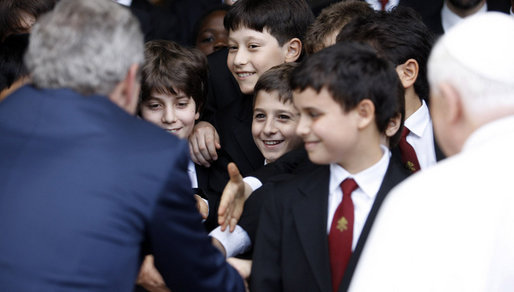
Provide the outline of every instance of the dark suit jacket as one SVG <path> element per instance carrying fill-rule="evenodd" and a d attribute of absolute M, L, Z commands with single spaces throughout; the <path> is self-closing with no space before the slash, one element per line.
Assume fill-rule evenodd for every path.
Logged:
<path fill-rule="evenodd" d="M 132 116 L 102 96 L 82 96 L 68 89 L 37 89 L 26 85 L 0 103 L 0 259 L 0 290 L 8 291 L 132 291 L 145 246 L 155 255 L 156 265 L 173 291 L 244 291 L 244 286 L 236 271 L 226 265 L 224 257 L 213 248 L 201 225 L 201 219 L 196 209 L 187 172 L 188 148 L 186 143 L 150 124 Z"/>
<path fill-rule="evenodd" d="M 206 224 L 208 231 L 217 225 L 217 210 L 221 194 L 229 178 L 227 171 L 228 162 L 235 162 L 243 176 L 246 176 L 264 165 L 264 158 L 255 144 L 251 133 L 252 111 L 252 96 L 242 95 L 236 82 L 227 67 L 226 62 L 228 49 L 212 53 L 208 58 L 209 66 L 209 93 L 205 110 L 201 119 L 210 122 L 216 129 L 220 138 L 221 148 L 218 152 L 218 159 L 208 168 L 199 171 L 199 175 L 207 179 L 199 179 L 202 188 L 209 198 L 209 205 L 210 211 Z"/>
<path fill-rule="evenodd" d="M 417 11 L 421 16 L 424 22 L 431 31 L 436 35 L 442 35 L 444 32 L 442 25 L 441 15 L 441 11 L 444 4 L 444 0 L 432 0 L 428 1 L 424 0 L 401 0 L 399 5 L 410 7 Z M 509 0 L 487 0 L 488 11 L 497 11 L 501 12 L 508 13 L 511 5 Z"/>
<path fill-rule="evenodd" d="M 327 228 L 328 188 L 330 175 L 329 166 L 323 166 L 306 175 L 299 176 L 288 182 L 276 184 L 264 205 L 261 216 L 254 251 L 251 283 L 252 291 L 260 292 L 285 291 L 332 291 L 330 274 Z M 350 262 L 338 291 L 343 291 L 347 289 L 356 263 L 368 235 L 377 212 L 383 200 L 390 189 L 409 175 L 402 166 L 391 160 L 390 164 L 350 261 Z"/>

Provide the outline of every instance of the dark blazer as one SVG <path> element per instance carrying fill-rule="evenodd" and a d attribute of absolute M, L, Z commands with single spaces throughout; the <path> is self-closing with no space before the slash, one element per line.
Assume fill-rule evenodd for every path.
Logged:
<path fill-rule="evenodd" d="M 442 26 L 441 13 L 444 4 L 444 0 L 432 0 L 428 1 L 424 0 L 400 0 L 399 5 L 410 7 L 417 11 L 421 16 L 424 22 L 431 31 L 436 35 L 441 35 L 445 33 Z M 511 4 L 509 0 L 487 0 L 487 5 L 488 11 L 496 11 L 500 12 L 509 13 L 510 8 Z"/>
<path fill-rule="evenodd" d="M 261 216 L 254 250 L 251 285 L 252 291 L 313 291 L 332 291 L 331 285 L 327 230 L 328 192 L 330 173 L 328 166 L 322 166 L 306 175 L 301 175 L 286 183 L 276 184 L 264 205 Z M 407 177 L 409 173 L 400 165 L 391 159 L 390 164 L 350 261 L 338 291 L 346 291 L 355 267 L 381 203 L 390 189 Z"/>
<path fill-rule="evenodd" d="M 37 89 L 26 85 L 0 103 L 0 249 L 0 290 L 8 291 L 132 291 L 144 252 L 154 252 L 157 266 L 172 291 L 244 291 L 244 285 L 237 272 L 226 264 L 223 256 L 213 248 L 201 224 L 186 171 L 189 158 L 187 144 L 153 125 L 130 115 L 103 96 L 82 96 L 68 89 Z"/>
<path fill-rule="evenodd" d="M 252 113 L 252 96 L 242 94 L 237 83 L 228 69 L 226 63 L 228 49 L 212 53 L 208 58 L 209 66 L 209 92 L 205 110 L 201 119 L 210 122 L 216 129 L 220 138 L 221 148 L 218 152 L 218 159 L 208 168 L 199 171 L 199 175 L 207 179 L 200 179 L 201 187 L 208 196 L 210 212 L 206 224 L 208 231 L 217 225 L 217 210 L 221 194 L 229 178 L 227 171 L 228 162 L 235 162 L 243 176 L 246 176 L 264 165 L 264 158 L 255 144 L 251 133 Z"/>

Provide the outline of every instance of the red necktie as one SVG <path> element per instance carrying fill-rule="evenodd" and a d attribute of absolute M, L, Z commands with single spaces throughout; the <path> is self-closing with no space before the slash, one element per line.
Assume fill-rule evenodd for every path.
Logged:
<path fill-rule="evenodd" d="M 401 153 L 401 158 L 402 162 L 405 166 L 408 169 L 413 173 L 419 170 L 420 170 L 420 165 L 416 154 L 415 151 L 411 145 L 407 142 L 406 138 L 410 131 L 407 127 L 404 127 L 403 129 L 401 138 L 398 145 Z"/>
<path fill-rule="evenodd" d="M 329 250 L 332 282 L 333 292 L 337 291 L 338 289 L 352 252 L 354 213 L 354 208 L 351 193 L 358 187 L 356 183 L 353 179 L 346 179 L 341 183 L 341 187 L 343 194 L 343 198 L 336 210 L 332 222 L 328 240 L 329 242 Z"/>
<path fill-rule="evenodd" d="M 382 11 L 385 11 L 386 6 L 389 1 L 390 0 L 380 0 L 381 8 Z"/>

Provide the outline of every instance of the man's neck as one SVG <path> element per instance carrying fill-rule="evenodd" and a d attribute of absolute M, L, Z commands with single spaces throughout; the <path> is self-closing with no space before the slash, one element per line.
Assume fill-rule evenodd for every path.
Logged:
<path fill-rule="evenodd" d="M 478 11 L 485 5 L 486 1 L 487 0 L 482 0 L 480 4 L 479 3 L 476 7 L 469 9 L 460 9 L 451 4 L 449 1 L 446 1 L 446 4 L 451 11 L 462 18 L 475 14 Z"/>

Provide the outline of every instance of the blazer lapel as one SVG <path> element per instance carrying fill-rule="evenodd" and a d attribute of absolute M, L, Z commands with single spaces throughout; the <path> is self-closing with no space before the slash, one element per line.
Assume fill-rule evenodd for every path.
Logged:
<path fill-rule="evenodd" d="M 389 165 L 381 185 L 366 221 L 354 251 L 353 252 L 346 270 L 338 290 L 338 292 L 347 291 L 360 256 L 375 219 L 382 204 L 387 195 L 390 191 L 394 187 L 409 176 L 410 172 L 402 166 L 398 159 L 390 159 Z"/>
<path fill-rule="evenodd" d="M 330 291 L 330 265 L 328 255 L 328 242 L 326 230 L 328 206 L 328 189 L 330 174 L 329 166 L 324 166 L 316 169 L 313 173 L 309 174 L 309 179 L 298 185 L 298 189 L 301 194 L 298 198 L 293 207 L 293 219 L 296 226 L 300 241 L 300 244 L 303 248 L 312 271 L 320 288 L 320 291 Z"/>

